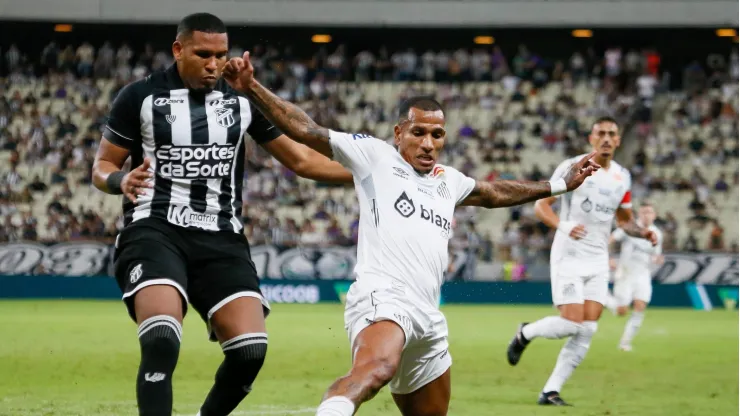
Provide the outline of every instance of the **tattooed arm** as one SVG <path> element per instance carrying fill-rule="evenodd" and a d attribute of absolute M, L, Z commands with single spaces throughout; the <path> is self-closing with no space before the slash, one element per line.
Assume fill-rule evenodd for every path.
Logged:
<path fill-rule="evenodd" d="M 478 206 L 488 208 L 508 207 L 523 204 L 553 195 L 550 182 L 539 182 L 504 180 L 491 182 L 477 181 L 475 186 L 471 193 L 461 203 L 461 205 L 468 206 Z"/>
<path fill-rule="evenodd" d="M 600 167 L 590 160 L 596 153 L 592 152 L 569 166 L 563 177 L 553 181 L 543 182 L 506 180 L 489 182 L 477 181 L 475 186 L 469 195 L 462 201 L 460 205 L 477 206 L 488 208 L 509 207 L 561 194 L 567 191 L 571 191 L 577 188 Z"/>
<path fill-rule="evenodd" d="M 263 86 L 254 78 L 252 65 L 249 59 L 249 54 L 245 53 L 244 58 L 233 58 L 224 66 L 223 75 L 226 80 L 234 89 L 245 94 L 260 111 L 268 119 L 280 130 L 290 138 L 309 147 L 330 158 L 333 152 L 330 143 L 329 130 L 319 125 L 314 121 L 299 107 L 278 97 Z"/>
<path fill-rule="evenodd" d="M 636 223 L 631 209 L 621 208 L 617 208 L 616 215 L 617 226 L 623 230 L 628 235 L 649 240 L 655 246 L 658 242 L 658 237 L 654 232 L 646 228 L 641 227 Z"/>

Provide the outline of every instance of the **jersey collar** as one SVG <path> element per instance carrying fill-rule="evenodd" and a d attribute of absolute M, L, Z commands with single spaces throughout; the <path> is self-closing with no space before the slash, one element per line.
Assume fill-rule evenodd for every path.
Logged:
<path fill-rule="evenodd" d="M 172 85 L 176 87 L 175 89 L 182 89 L 186 88 L 179 74 L 176 63 L 173 63 L 165 72 L 168 80 Z"/>

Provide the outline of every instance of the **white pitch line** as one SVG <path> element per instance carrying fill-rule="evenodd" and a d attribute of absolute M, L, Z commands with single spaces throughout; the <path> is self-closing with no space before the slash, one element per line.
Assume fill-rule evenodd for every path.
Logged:
<path fill-rule="evenodd" d="M 281 408 L 276 406 L 273 410 L 264 410 L 242 411 L 238 411 L 230 413 L 230 415 L 237 416 L 247 416 L 270 415 L 278 415 L 311 414 L 315 412 L 317 408 L 297 408 L 299 409 Z M 193 416 L 188 414 L 179 414 L 176 416 Z"/>

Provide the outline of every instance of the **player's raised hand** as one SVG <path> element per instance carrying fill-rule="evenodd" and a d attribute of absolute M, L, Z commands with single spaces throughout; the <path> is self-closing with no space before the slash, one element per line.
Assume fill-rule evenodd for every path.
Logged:
<path fill-rule="evenodd" d="M 142 164 L 125 175 L 121 182 L 121 189 L 126 197 L 135 204 L 137 203 L 138 196 L 145 194 L 147 188 L 153 188 L 153 184 L 150 180 L 153 178 L 153 174 L 149 170 L 151 162 L 150 158 L 147 157 Z"/>
<path fill-rule="evenodd" d="M 598 153 L 594 150 L 576 163 L 571 166 L 569 170 L 563 178 L 567 187 L 567 191 L 571 191 L 579 187 L 584 181 L 601 167 L 593 161 L 591 159 Z"/>
<path fill-rule="evenodd" d="M 231 58 L 226 64 L 223 69 L 222 74 L 224 78 L 230 86 L 238 91 L 244 91 L 254 79 L 254 69 L 251 63 L 250 54 L 247 50 L 242 57 Z"/>

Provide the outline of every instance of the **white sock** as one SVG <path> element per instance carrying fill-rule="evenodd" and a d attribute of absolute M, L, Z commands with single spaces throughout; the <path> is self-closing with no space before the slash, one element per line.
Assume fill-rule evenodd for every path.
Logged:
<path fill-rule="evenodd" d="M 543 392 L 547 393 L 552 392 L 559 392 L 567 379 L 571 376 L 576 367 L 582 362 L 590 346 L 591 340 L 598 327 L 597 321 L 586 321 L 582 325 L 580 330 L 565 343 L 558 357 L 556 365 L 550 377 L 544 387 Z"/>
<path fill-rule="evenodd" d="M 353 416 L 355 409 L 355 405 L 351 400 L 343 396 L 334 396 L 323 401 L 317 409 L 316 416 Z"/>
<path fill-rule="evenodd" d="M 619 306 L 616 298 L 610 293 L 608 293 L 605 301 L 604 306 L 614 314 L 616 314 L 618 306 Z"/>
<path fill-rule="evenodd" d="M 624 332 L 619 345 L 631 345 L 632 340 L 637 333 L 641 326 L 644 319 L 644 312 L 633 311 L 630 317 L 625 326 Z"/>
<path fill-rule="evenodd" d="M 575 335 L 578 331 L 581 325 L 575 322 L 563 318 L 559 316 L 549 316 L 532 323 L 526 325 L 522 330 L 522 334 L 528 342 L 537 337 L 542 337 L 550 339 L 559 339 Z"/>

